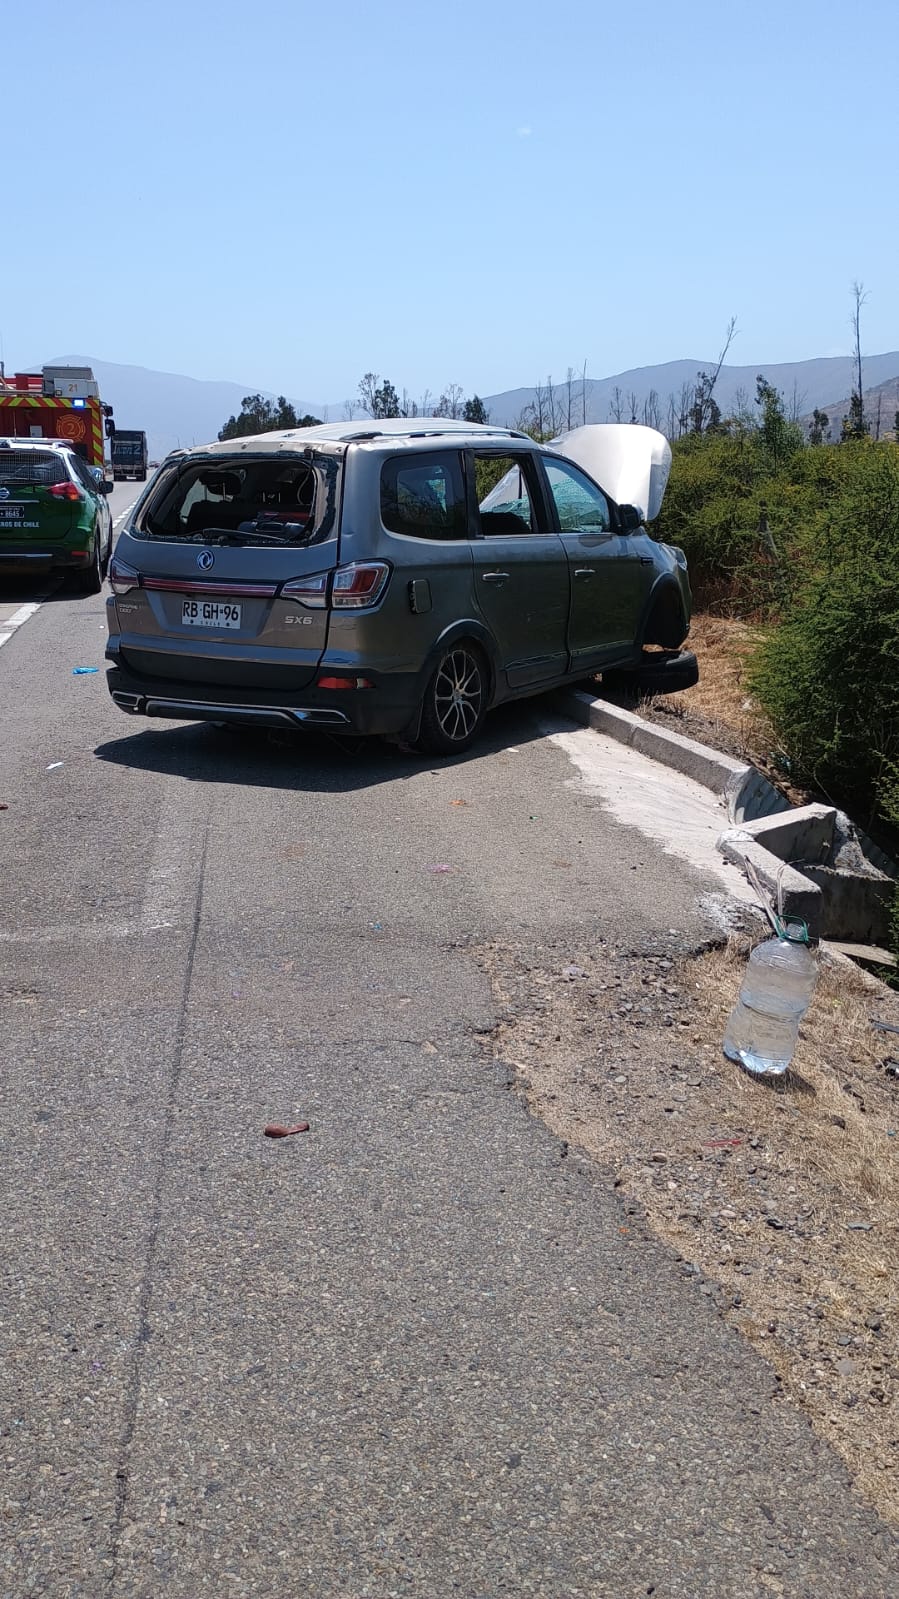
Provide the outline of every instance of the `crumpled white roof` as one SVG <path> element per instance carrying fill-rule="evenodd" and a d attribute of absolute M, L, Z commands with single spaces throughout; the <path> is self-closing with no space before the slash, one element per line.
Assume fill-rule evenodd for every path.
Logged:
<path fill-rule="evenodd" d="M 356 441 L 386 437 L 396 439 L 399 444 L 405 439 L 463 434 L 505 438 L 522 437 L 513 430 L 491 425 L 474 424 L 467 421 L 430 417 L 375 420 L 366 418 L 273 432 L 214 442 L 198 448 L 204 452 L 233 453 L 250 450 L 254 453 L 303 450 L 308 446 L 324 445 L 345 446 Z M 195 448 L 184 453 L 195 454 Z"/>

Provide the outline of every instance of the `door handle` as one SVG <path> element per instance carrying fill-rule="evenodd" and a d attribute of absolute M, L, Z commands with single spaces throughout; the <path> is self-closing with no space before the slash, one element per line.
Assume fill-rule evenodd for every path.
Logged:
<path fill-rule="evenodd" d="M 640 564 L 646 566 L 651 566 L 655 564 L 653 557 L 639 557 Z"/>
<path fill-rule="evenodd" d="M 589 578 L 595 575 L 595 569 L 591 568 L 580 568 L 575 570 L 575 578 Z"/>
<path fill-rule="evenodd" d="M 500 583 L 506 581 L 509 577 L 509 573 L 505 571 L 492 571 L 482 573 L 482 580 L 486 582 L 491 582 Z"/>

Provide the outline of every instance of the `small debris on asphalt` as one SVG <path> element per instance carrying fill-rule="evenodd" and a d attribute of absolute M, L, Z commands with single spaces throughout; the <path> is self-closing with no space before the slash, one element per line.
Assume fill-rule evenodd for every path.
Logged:
<path fill-rule="evenodd" d="M 46 768 L 47 771 L 51 771 L 62 767 L 64 763 L 61 761 L 57 761 L 49 764 Z"/>
<path fill-rule="evenodd" d="M 450 874 L 453 870 L 452 866 L 445 863 L 431 864 L 425 869 L 432 874 Z"/>
<path fill-rule="evenodd" d="M 851 1222 L 846 1224 L 847 1230 L 871 1232 L 873 1224 L 864 1222 Z"/>
<path fill-rule="evenodd" d="M 79 666 L 72 669 L 72 675 L 91 675 L 96 674 L 99 670 L 99 668 L 95 666 Z"/>
<path fill-rule="evenodd" d="M 457 798 L 449 802 L 452 807 L 459 808 L 467 807 L 469 802 L 463 798 Z"/>
<path fill-rule="evenodd" d="M 309 1131 L 311 1125 L 307 1122 L 302 1122 L 290 1127 L 280 1124 L 267 1124 L 263 1131 L 265 1136 L 274 1139 L 278 1139 Z"/>

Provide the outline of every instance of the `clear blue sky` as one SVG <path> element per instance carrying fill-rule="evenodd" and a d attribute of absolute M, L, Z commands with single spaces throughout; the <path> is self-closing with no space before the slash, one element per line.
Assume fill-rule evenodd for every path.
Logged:
<path fill-rule="evenodd" d="M 3 127 L 6 159 L 0 313 L 6 368 L 67 352 L 242 382 L 312 400 L 338 403 L 371 368 L 417 395 L 455 381 L 484 395 L 587 363 L 593 377 L 680 357 L 710 360 L 733 313 L 741 329 L 729 359 L 755 365 L 849 351 L 852 279 L 867 285 L 862 346 L 870 353 L 899 348 L 897 305 L 899 131 L 895 117 L 899 32 L 897 0 L 750 3 L 571 0 L 339 0 L 217 0 L 94 0 L 9 3 L 3 21 Z"/>

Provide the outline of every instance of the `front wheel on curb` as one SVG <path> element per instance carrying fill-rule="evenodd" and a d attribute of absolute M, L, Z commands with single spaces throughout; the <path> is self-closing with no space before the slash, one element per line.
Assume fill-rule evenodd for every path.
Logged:
<path fill-rule="evenodd" d="M 448 756 L 461 753 L 470 747 L 479 733 L 487 709 L 488 681 L 486 662 L 482 653 L 475 645 L 463 642 L 449 648 L 441 658 L 425 692 L 423 701 L 420 728 L 415 747 L 423 752 Z"/>

